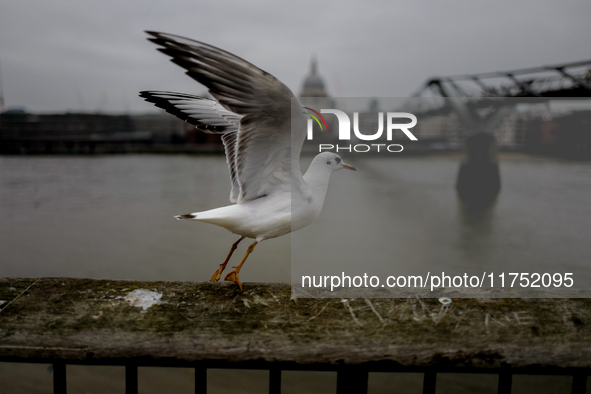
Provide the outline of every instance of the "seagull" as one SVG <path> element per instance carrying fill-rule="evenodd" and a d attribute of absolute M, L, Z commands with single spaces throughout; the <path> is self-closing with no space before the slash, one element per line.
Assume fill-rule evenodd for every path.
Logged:
<path fill-rule="evenodd" d="M 217 282 L 238 245 L 244 238 L 254 239 L 241 261 L 224 279 L 236 283 L 243 292 L 243 286 L 239 279 L 240 269 L 257 244 L 309 226 L 319 215 L 323 206 L 331 174 L 341 169 L 356 170 L 353 166 L 347 164 L 334 152 L 322 152 L 314 158 L 305 175 L 301 174 L 299 159 L 306 132 L 307 119 L 302 110 L 303 106 L 287 86 L 270 74 L 237 56 L 208 44 L 171 34 L 147 31 L 148 39 L 159 46 L 158 50 L 170 57 L 172 62 L 184 68 L 189 76 L 206 87 L 215 100 L 187 94 L 161 91 L 142 91 L 139 96 L 192 125 L 202 132 L 221 135 L 231 179 L 230 205 L 210 210 L 174 216 L 179 220 L 193 220 L 220 226 L 241 237 L 232 246 L 226 258 L 209 280 Z"/>

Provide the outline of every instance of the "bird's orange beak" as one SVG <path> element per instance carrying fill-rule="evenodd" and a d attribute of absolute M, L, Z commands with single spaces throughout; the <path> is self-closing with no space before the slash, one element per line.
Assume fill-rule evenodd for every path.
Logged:
<path fill-rule="evenodd" d="M 356 171 L 356 168 L 348 164 L 342 164 L 342 166 L 344 169 L 353 170 L 351 171 Z"/>

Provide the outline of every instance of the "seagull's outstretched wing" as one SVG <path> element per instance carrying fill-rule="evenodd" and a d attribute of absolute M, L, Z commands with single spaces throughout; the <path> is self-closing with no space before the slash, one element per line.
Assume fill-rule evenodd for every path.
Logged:
<path fill-rule="evenodd" d="M 170 56 L 173 62 L 186 69 L 187 74 L 207 87 L 212 96 L 216 98 L 224 108 L 241 116 L 239 130 L 237 134 L 235 164 L 237 179 L 240 189 L 238 203 L 243 203 L 271 193 L 285 185 L 289 186 L 291 174 L 292 154 L 298 156 L 305 136 L 305 129 L 300 130 L 296 139 L 298 147 L 291 149 L 291 112 L 293 93 L 282 83 L 273 76 L 242 59 L 225 51 L 203 43 L 178 36 L 154 32 L 147 32 L 152 36 L 151 41 L 161 46 L 160 51 Z"/>
<path fill-rule="evenodd" d="M 231 177 L 232 187 L 230 194 L 230 202 L 237 202 L 239 196 L 240 190 L 235 164 L 237 135 L 241 116 L 227 110 L 216 101 L 207 98 L 180 93 L 157 91 L 143 91 L 139 93 L 145 100 L 164 110 L 193 125 L 198 129 L 206 133 L 215 134 L 221 134 L 222 141 L 224 145 L 226 154 L 226 159 Z"/>

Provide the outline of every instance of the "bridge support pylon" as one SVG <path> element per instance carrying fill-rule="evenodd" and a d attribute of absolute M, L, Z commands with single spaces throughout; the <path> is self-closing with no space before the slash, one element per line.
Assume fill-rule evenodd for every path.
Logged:
<path fill-rule="evenodd" d="M 501 186 L 496 144 L 496 140 L 492 134 L 480 132 L 468 136 L 465 141 L 464 156 L 460 166 L 456 184 L 456 189 L 460 198 L 468 203 L 485 204 L 492 202 L 498 195 Z"/>
<path fill-rule="evenodd" d="M 440 94 L 447 99 L 450 106 L 458 116 L 460 123 L 467 131 L 464 147 L 464 156 L 460 166 L 456 184 L 456 188 L 460 198 L 467 203 L 479 206 L 487 205 L 493 202 L 499 193 L 501 185 L 496 142 L 494 132 L 504 119 L 513 109 L 513 103 L 505 101 L 501 98 L 491 101 L 488 113 L 480 114 L 473 98 L 454 96 L 454 92 L 462 94 L 462 90 L 450 79 L 437 79 L 431 81 L 430 84 L 438 87 Z"/>

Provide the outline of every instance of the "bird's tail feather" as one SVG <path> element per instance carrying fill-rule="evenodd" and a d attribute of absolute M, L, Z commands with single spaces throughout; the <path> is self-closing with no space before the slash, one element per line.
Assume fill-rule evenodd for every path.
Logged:
<path fill-rule="evenodd" d="M 235 205 L 231 205 L 204 211 L 187 214 L 174 216 L 178 220 L 191 220 L 200 221 L 213 224 L 227 228 L 227 226 L 231 225 L 237 221 L 241 216 L 242 211 L 241 211 L 239 206 Z"/>

